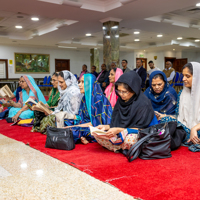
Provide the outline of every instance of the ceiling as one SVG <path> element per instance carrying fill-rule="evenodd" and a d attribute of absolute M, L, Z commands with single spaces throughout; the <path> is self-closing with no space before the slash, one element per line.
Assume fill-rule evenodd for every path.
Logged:
<path fill-rule="evenodd" d="M 63 47 L 82 49 L 98 48 L 102 49 L 103 36 L 102 25 L 101 21 L 106 18 L 120 20 L 120 50 L 125 51 L 141 50 L 152 51 L 169 50 L 176 49 L 176 51 L 181 51 L 185 49 L 200 49 L 200 42 L 193 41 L 200 38 L 200 8 L 195 6 L 198 0 L 147 0 L 58 0 L 0 0 L 0 44 L 25 46 L 46 47 L 56 48 Z M 30 17 L 38 17 L 40 21 L 32 21 Z M 16 29 L 15 25 L 22 25 L 23 29 Z M 133 31 L 140 31 L 140 35 L 134 35 Z M 85 33 L 91 33 L 92 37 L 86 37 Z M 164 36 L 159 39 L 156 35 L 161 34 Z M 140 42 L 135 42 L 134 39 L 140 39 Z M 182 40 L 177 40 L 177 37 L 182 37 Z"/>

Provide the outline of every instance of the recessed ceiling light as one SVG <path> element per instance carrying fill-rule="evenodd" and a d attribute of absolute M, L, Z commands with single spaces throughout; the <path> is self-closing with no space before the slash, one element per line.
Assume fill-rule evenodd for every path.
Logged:
<path fill-rule="evenodd" d="M 145 53 L 145 50 L 144 51 Z"/>
<path fill-rule="evenodd" d="M 164 35 L 161 34 L 157 35 L 157 37 L 164 37 L 162 36 Z"/>
<path fill-rule="evenodd" d="M 109 35 L 104 37 L 107 38 L 109 39 L 111 37 Z"/>
<path fill-rule="evenodd" d="M 31 20 L 34 21 L 39 21 L 39 18 L 36 17 L 32 17 Z"/>
<path fill-rule="evenodd" d="M 84 34 L 87 36 L 91 36 L 91 33 L 86 33 L 88 34 Z"/>
<path fill-rule="evenodd" d="M 176 38 L 179 40 L 180 40 L 184 39 L 181 37 Z"/>
<path fill-rule="evenodd" d="M 101 28 L 104 30 L 106 30 L 106 27 L 104 26 Z"/>
<path fill-rule="evenodd" d="M 195 42 L 200 42 L 200 40 L 198 39 L 196 39 Z"/>
<path fill-rule="evenodd" d="M 175 49 L 172 50 L 175 51 Z"/>
<path fill-rule="evenodd" d="M 140 34 L 140 32 L 139 31 L 135 31 L 134 34 Z"/>
<path fill-rule="evenodd" d="M 18 25 L 16 26 L 15 27 L 15 28 L 20 29 L 24 28 L 23 27 L 19 25 Z"/>
<path fill-rule="evenodd" d="M 139 39 L 135 39 L 134 41 L 141 41 Z"/>
<path fill-rule="evenodd" d="M 200 3 L 197 3 L 196 6 L 199 7 L 200 7 Z"/>
<path fill-rule="evenodd" d="M 119 38 L 119 35 L 115 35 L 116 38 Z"/>

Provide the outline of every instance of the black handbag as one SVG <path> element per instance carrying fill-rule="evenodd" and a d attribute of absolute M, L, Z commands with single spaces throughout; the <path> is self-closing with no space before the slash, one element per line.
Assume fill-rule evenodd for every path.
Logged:
<path fill-rule="evenodd" d="M 46 141 L 45 148 L 51 148 L 63 150 L 71 150 L 75 148 L 75 143 L 73 138 L 73 134 L 70 128 L 67 129 L 57 128 L 52 127 L 48 126 L 47 129 L 47 137 Z"/>
<path fill-rule="evenodd" d="M 169 132 L 169 128 L 168 123 L 161 123 L 163 124 L 158 124 L 145 129 L 140 129 L 138 134 L 139 141 L 132 146 L 128 151 L 126 154 L 127 159 L 131 162 L 139 156 L 142 159 L 156 159 L 167 158 L 171 157 L 171 148 L 170 150 L 171 137 Z"/>

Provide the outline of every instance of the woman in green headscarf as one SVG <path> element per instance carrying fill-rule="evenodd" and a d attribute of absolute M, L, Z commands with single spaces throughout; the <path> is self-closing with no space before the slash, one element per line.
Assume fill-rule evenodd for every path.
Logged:
<path fill-rule="evenodd" d="M 52 81 L 51 81 L 53 86 L 52 91 L 51 90 L 49 99 L 46 104 L 53 112 L 56 106 L 57 107 L 60 97 L 60 92 L 58 90 L 58 79 L 59 73 L 55 72 L 54 72 L 52 76 Z M 55 116 L 47 116 L 42 112 L 38 111 L 34 111 L 35 118 L 34 119 L 34 124 L 31 131 L 34 132 L 43 132 L 43 130 L 41 130 L 41 126 L 40 126 L 43 121 L 47 121 L 46 120 L 48 117 L 48 121 L 51 120 L 53 125 L 55 122 Z"/>
<path fill-rule="evenodd" d="M 52 76 L 52 82 L 51 80 L 53 87 L 52 91 L 51 89 L 49 100 L 47 102 L 48 105 L 51 109 L 52 110 L 54 111 L 54 108 L 57 107 L 59 99 L 60 99 L 60 92 L 58 90 L 58 79 L 59 73 L 55 72 L 54 73 Z"/>

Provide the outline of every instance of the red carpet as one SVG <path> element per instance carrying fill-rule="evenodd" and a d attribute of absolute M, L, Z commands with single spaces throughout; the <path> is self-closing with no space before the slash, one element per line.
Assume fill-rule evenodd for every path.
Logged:
<path fill-rule="evenodd" d="M 200 153 L 191 153 L 186 147 L 182 147 L 172 153 L 172 158 L 157 160 L 144 160 L 138 159 L 130 163 L 127 160 L 122 154 L 116 154 L 105 149 L 96 143 L 86 145 L 78 144 L 75 149 L 71 151 L 67 151 L 48 149 L 44 147 L 46 138 L 46 136 L 39 133 L 30 133 L 31 128 L 26 128 L 18 126 L 10 127 L 4 119 L 0 123 L 0 133 L 14 139 L 25 143 L 38 150 L 69 164 L 102 181 L 110 183 L 124 192 L 136 197 L 147 200 L 184 200 L 195 200 L 200 199 Z"/>

